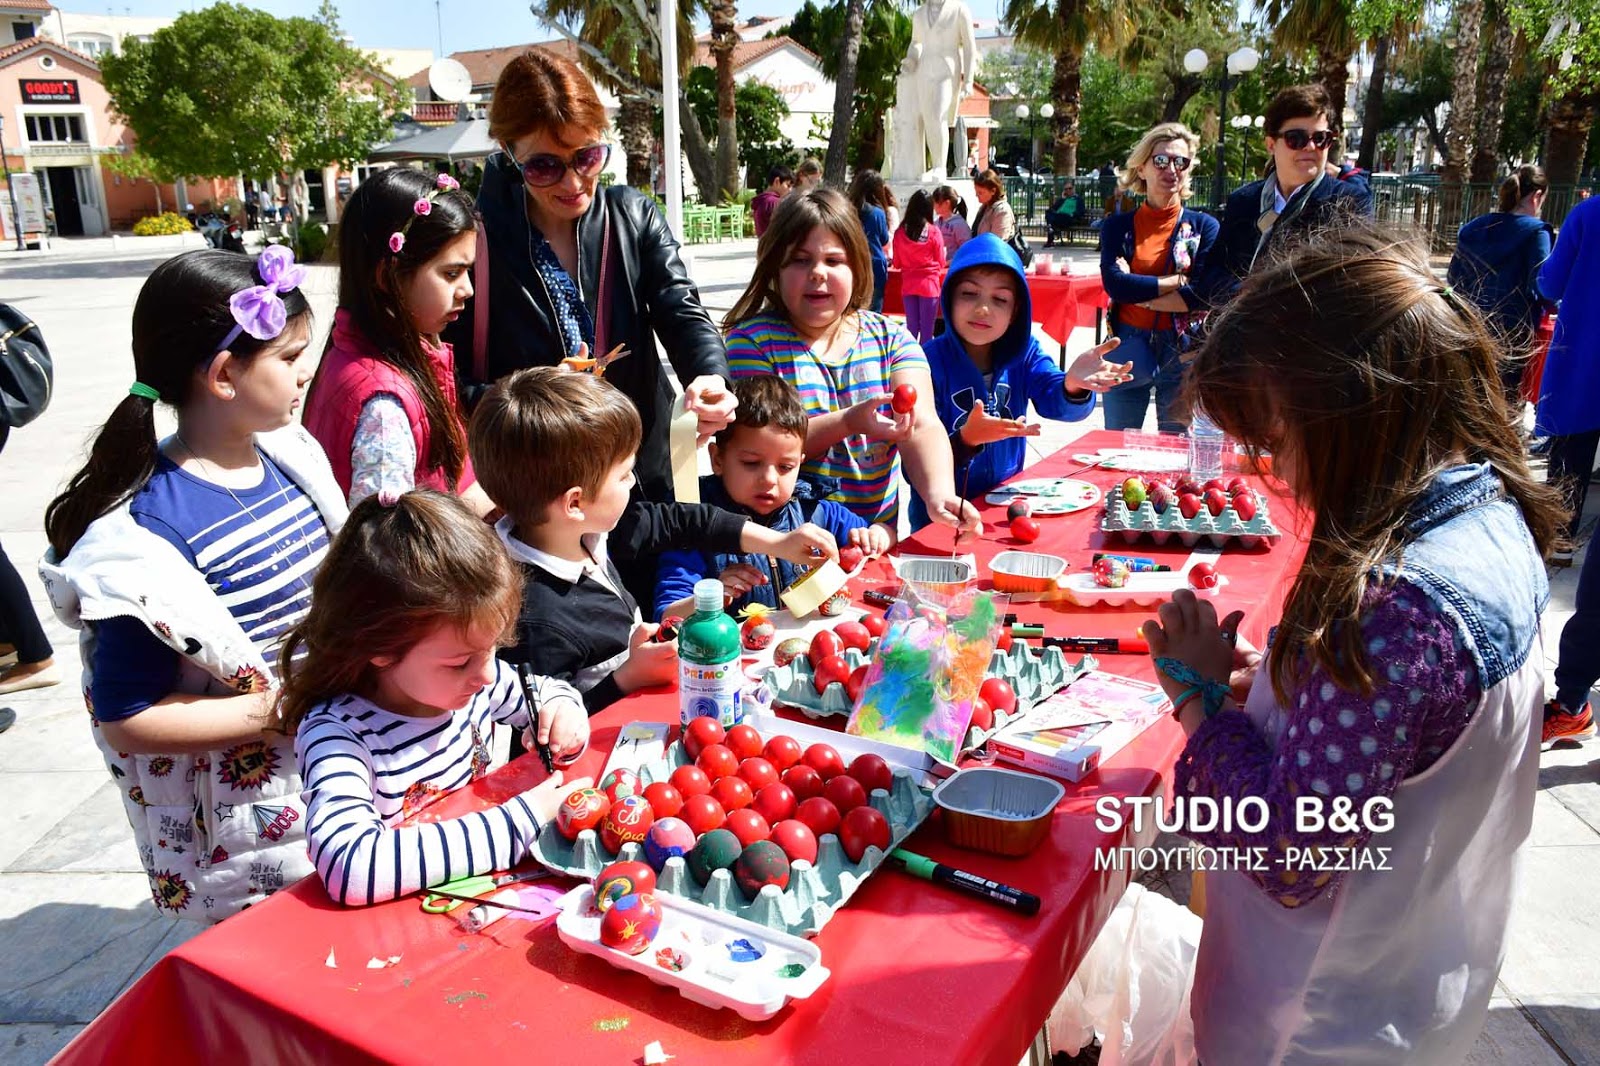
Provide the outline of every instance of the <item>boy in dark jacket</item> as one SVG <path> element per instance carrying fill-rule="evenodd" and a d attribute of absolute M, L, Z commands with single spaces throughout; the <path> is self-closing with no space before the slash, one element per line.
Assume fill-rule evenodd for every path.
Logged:
<path fill-rule="evenodd" d="M 796 389 L 780 376 L 765 374 L 737 379 L 733 388 L 739 403 L 735 422 L 719 433 L 710 451 L 714 475 L 700 479 L 701 499 L 781 534 L 811 524 L 826 530 L 838 543 L 852 544 L 868 555 L 882 554 L 894 546 L 895 532 L 885 524 L 869 524 L 842 504 L 826 499 L 834 487 L 830 479 L 799 480 L 808 422 L 807 412 Z M 713 545 L 662 554 L 654 603 L 656 619 L 691 612 L 693 583 L 712 576 L 722 580 L 730 614 L 756 602 L 774 608 L 780 607 L 779 594 L 805 573 L 805 567 L 760 553 L 717 550 Z"/>
<path fill-rule="evenodd" d="M 639 412 L 623 393 L 592 375 L 542 367 L 519 371 L 502 378 L 482 397 L 469 428 L 469 446 L 481 486 L 505 513 L 495 529 L 525 575 L 525 594 L 513 644 L 501 650 L 502 659 L 530 665 L 534 673 L 570 681 L 582 694 L 591 715 L 635 690 L 676 682 L 676 641 L 652 642 L 658 627 L 643 623 L 635 600 L 623 584 L 615 560 L 648 558 L 664 550 L 697 544 L 769 554 L 809 564 L 837 554 L 833 538 L 811 525 L 781 533 L 710 506 L 630 500 L 641 430 Z"/>
<path fill-rule="evenodd" d="M 955 462 L 955 482 L 964 497 L 976 497 L 1020 472 L 1026 461 L 1025 437 L 1038 435 L 1041 427 L 1024 422 L 1030 402 L 1040 416 L 1071 422 L 1087 418 L 1094 408 L 1094 395 L 1127 380 L 1132 365 L 1108 363 L 1101 358 L 1119 345 L 1114 338 L 1078 357 L 1065 371 L 1045 355 L 1032 332 L 1031 301 L 1022 262 L 1015 252 L 996 236 L 987 233 L 964 244 L 950 264 L 941 295 L 947 330 L 924 346 L 934 385 L 935 406 L 949 435 Z M 910 518 L 913 530 L 929 522 L 924 504 L 913 491 Z"/>

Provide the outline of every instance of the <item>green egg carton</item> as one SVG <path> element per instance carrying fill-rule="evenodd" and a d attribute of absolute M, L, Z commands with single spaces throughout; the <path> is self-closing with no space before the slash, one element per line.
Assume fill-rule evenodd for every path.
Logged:
<path fill-rule="evenodd" d="M 792 862 L 789 886 L 783 889 L 767 884 L 753 900 L 746 898 L 728 869 L 716 870 L 703 886 L 689 870 L 684 856 L 670 857 L 657 875 L 657 890 L 689 899 L 772 929 L 802 937 L 814 936 L 886 858 L 886 852 L 869 845 L 859 862 L 851 862 L 836 834 L 820 837 L 817 862 Z M 620 860 L 645 861 L 641 843 L 627 843 L 615 856 L 604 849 L 595 830 L 583 830 L 573 842 L 551 828 L 537 836 L 530 853 L 543 865 L 575 877 L 591 879 L 607 865 Z M 873 790 L 869 802 L 887 818 L 891 832 L 890 850 L 900 845 L 931 813 L 933 805 L 929 792 L 918 785 L 911 770 L 896 766 L 892 791 Z M 667 779 L 673 770 L 688 761 L 679 741 L 673 743 L 662 760 L 639 771 L 645 784 Z"/>
<path fill-rule="evenodd" d="M 994 728 L 986 731 L 975 727 L 969 728 L 963 751 L 980 746 L 997 733 L 1025 715 L 1036 705 L 1099 665 L 1093 656 L 1084 655 L 1074 662 L 1059 648 L 1049 646 L 1037 651 L 1019 639 L 1006 651 L 997 650 L 992 653 L 988 675 L 1002 677 L 1010 683 L 1017 698 L 1016 710 L 1010 713 L 995 711 Z"/>
<path fill-rule="evenodd" d="M 854 706 L 842 683 L 832 682 L 823 693 L 818 694 L 813 682 L 814 672 L 808 656 L 799 655 L 786 666 L 774 666 L 766 676 L 765 682 L 776 703 L 797 709 L 812 718 L 850 715 Z M 841 653 L 852 671 L 870 661 L 870 654 L 850 647 Z"/>
<path fill-rule="evenodd" d="M 1203 509 L 1192 518 L 1184 518 L 1176 503 L 1170 503 L 1164 511 L 1157 512 L 1150 500 L 1145 500 L 1136 508 L 1128 508 L 1119 485 L 1107 491 L 1101 529 L 1110 538 L 1118 538 L 1130 544 L 1147 539 L 1160 546 L 1174 539 L 1191 548 L 1203 540 L 1218 548 L 1236 546 L 1247 549 L 1277 541 L 1282 535 L 1269 518 L 1266 498 L 1256 492 L 1257 510 L 1255 516 L 1247 521 L 1240 517 L 1231 503 L 1217 516 Z"/>

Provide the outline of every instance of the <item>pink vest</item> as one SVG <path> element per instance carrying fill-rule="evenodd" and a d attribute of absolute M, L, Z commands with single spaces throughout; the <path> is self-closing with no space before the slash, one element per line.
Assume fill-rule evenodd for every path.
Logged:
<path fill-rule="evenodd" d="M 346 308 L 337 310 L 330 344 L 319 368 L 304 410 L 303 424 L 324 448 L 337 481 L 348 498 L 352 479 L 351 445 L 362 408 L 376 395 L 386 393 L 397 398 L 405 410 L 416 447 L 414 486 L 452 492 L 445 470 L 427 465 L 431 431 L 423 404 L 408 376 L 382 359 L 376 349 L 352 321 Z M 452 346 L 445 342 L 435 346 L 424 343 L 423 348 L 450 408 L 459 415 Z M 476 481 L 469 458 L 455 487 L 458 492 Z"/>
<path fill-rule="evenodd" d="M 902 271 L 902 294 L 906 296 L 935 297 L 940 295 L 941 275 L 946 259 L 943 237 L 937 225 L 927 225 L 924 230 L 923 240 L 912 241 L 902 227 L 896 230 L 893 238 L 894 264 Z"/>

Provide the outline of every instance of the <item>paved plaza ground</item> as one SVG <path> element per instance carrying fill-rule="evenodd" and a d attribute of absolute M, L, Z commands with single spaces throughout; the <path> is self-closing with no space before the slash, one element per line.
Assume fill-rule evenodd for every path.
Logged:
<path fill-rule="evenodd" d="M 42 1064 L 162 955 L 200 928 L 155 912 L 118 795 L 93 742 L 79 692 L 76 636 L 53 618 L 33 570 L 45 546 L 41 520 L 45 505 L 81 461 L 87 439 L 133 381 L 129 334 L 132 307 L 141 282 L 160 260 L 104 241 L 58 241 L 49 254 L 0 252 L 0 299 L 16 305 L 40 323 L 51 347 L 57 374 L 54 404 L 38 422 L 14 434 L 0 459 L 0 541 L 31 587 L 66 679 L 60 686 L 0 699 L 19 719 L 0 740 L 0 1013 L 0 1066 Z M 1488 1025 L 1468 1063 L 1525 1066 L 1600 1063 L 1600 913 L 1592 894 L 1600 875 L 1600 742 L 1545 754 L 1531 842 L 1513 919 L 1510 949 Z M 751 272 L 753 240 L 703 246 L 694 251 L 692 271 L 716 320 L 733 303 Z M 1571 612 L 1577 567 L 1553 573 L 1553 599 L 1545 621 L 1545 652 L 1552 666 L 1561 625 Z M 331 322 L 337 279 L 332 267 L 316 267 L 309 283 L 320 343 Z M 1088 422 L 1051 425 L 1034 446 L 1040 455 L 1102 424 L 1098 411 Z M 1088 330 L 1079 330 L 1070 347 L 1075 352 L 1092 342 Z M 1093 253 L 1080 247 L 1072 258 L 1090 260 Z"/>

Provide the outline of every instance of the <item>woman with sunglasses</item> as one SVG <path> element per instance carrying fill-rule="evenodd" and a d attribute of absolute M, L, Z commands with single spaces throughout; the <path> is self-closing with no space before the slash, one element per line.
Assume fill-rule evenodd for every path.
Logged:
<path fill-rule="evenodd" d="M 1265 140 L 1269 158 L 1267 177 L 1240 187 L 1228 198 L 1222 220 L 1217 251 L 1197 289 L 1214 307 L 1232 298 L 1246 276 L 1291 234 L 1309 231 L 1342 218 L 1373 215 L 1372 194 L 1364 184 L 1342 180 L 1328 173 L 1328 160 L 1340 137 L 1330 127 L 1331 102 L 1321 85 L 1311 84 L 1282 89 L 1264 111 Z"/>
<path fill-rule="evenodd" d="M 1103 400 L 1106 429 L 1142 429 L 1153 390 L 1160 432 L 1181 433 L 1187 425 L 1177 408 L 1183 377 L 1182 351 L 1186 345 L 1192 313 L 1204 305 L 1189 283 L 1204 265 L 1218 234 L 1217 220 L 1183 205 L 1190 190 L 1190 167 L 1199 142 L 1195 134 L 1180 123 L 1161 123 L 1146 132 L 1127 159 L 1119 186 L 1145 198 L 1139 209 L 1107 217 L 1101 228 L 1101 270 L 1104 287 L 1112 303 L 1112 330 L 1121 341 L 1120 357 L 1132 364 L 1131 379 L 1105 392 Z"/>
<path fill-rule="evenodd" d="M 655 350 L 659 337 L 705 438 L 729 424 L 735 407 L 722 337 L 707 315 L 680 258 L 677 244 L 654 201 L 636 189 L 598 184 L 611 152 L 606 112 L 590 80 L 571 61 L 531 49 L 511 61 L 498 78 L 489 112 L 490 133 L 502 151 L 488 161 L 477 202 L 488 247 L 473 270 L 476 295 L 449 335 L 470 384 L 465 391 L 472 400 L 491 382 L 517 369 L 624 350 L 605 367 L 605 378 L 635 402 L 644 428 L 636 466 L 640 493 L 648 501 L 672 499 L 668 431 L 674 392 Z M 654 563 L 645 579 L 653 592 Z"/>

